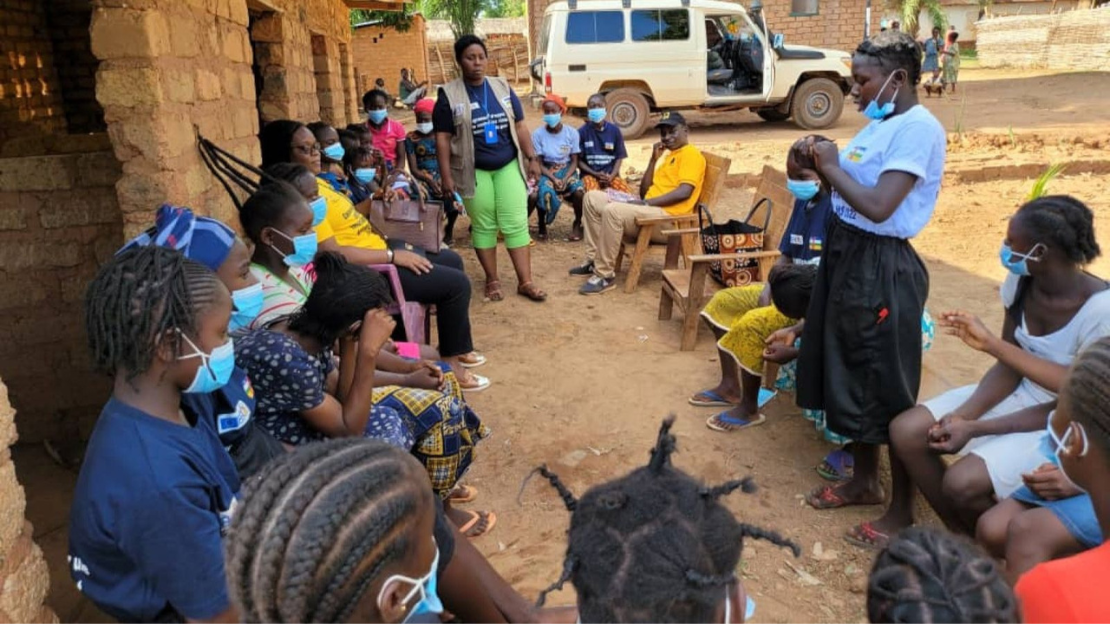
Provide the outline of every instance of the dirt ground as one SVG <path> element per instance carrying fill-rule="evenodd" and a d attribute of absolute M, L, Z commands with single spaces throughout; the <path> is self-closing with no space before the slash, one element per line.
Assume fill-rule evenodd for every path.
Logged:
<path fill-rule="evenodd" d="M 864 621 L 863 593 L 872 555 L 847 544 L 841 537 L 848 528 L 879 513 L 878 507 L 819 513 L 805 506 L 800 497 L 821 482 L 812 467 L 830 448 L 800 416 L 790 396 L 780 395 L 766 408 L 766 425 L 730 436 L 709 431 L 703 423 L 713 410 L 692 408 L 685 401 L 694 391 L 714 385 L 718 372 L 715 349 L 704 331 L 695 351 L 679 352 L 679 320 L 657 321 L 660 257 L 650 260 L 638 291 L 628 296 L 619 289 L 593 299 L 576 295 L 581 281 L 565 273 L 582 258 L 583 244 L 562 242 L 571 221 L 568 206 L 553 228 L 553 241 L 534 247 L 533 264 L 537 280 L 552 296 L 542 306 L 511 295 L 501 304 L 474 299 L 473 318 L 476 344 L 490 359 L 480 372 L 494 380 L 493 388 L 472 398 L 473 407 L 494 430 L 467 480 L 482 493 L 474 507 L 495 510 L 500 520 L 493 533 L 475 542 L 509 581 L 530 599 L 560 575 L 568 516 L 554 492 L 538 479 L 521 489 L 522 479 L 536 466 L 546 462 L 576 493 L 644 464 L 662 416 L 678 414 L 676 464 L 711 483 L 751 474 L 761 488 L 755 495 L 735 494 L 727 503 L 745 521 L 778 531 L 802 545 L 804 556 L 794 561 L 786 551 L 758 542 L 746 543 L 740 573 L 757 606 L 755 622 Z M 951 133 L 947 172 L 936 215 L 915 243 L 932 275 L 929 310 L 968 309 L 998 328 L 1002 317 L 997 291 L 1004 272 L 996 258 L 1009 215 L 1019 206 L 1035 178 L 1049 163 L 1068 162 L 1066 173 L 1050 185 L 1050 192 L 1074 194 L 1088 203 L 1097 214 L 1096 231 L 1110 232 L 1110 107 L 1110 74 L 1056 74 L 964 70 L 958 96 L 924 101 Z M 720 116 L 692 114 L 692 140 L 699 148 L 732 157 L 732 176 L 717 217 L 740 215 L 749 203 L 753 176 L 766 162 L 781 167 L 789 144 L 804 133 L 789 123 L 769 124 L 746 112 Z M 55 468 L 38 448 L 16 448 L 17 468 L 28 493 L 28 513 L 55 577 L 50 601 L 64 621 L 87 621 L 98 616 L 75 592 L 65 567 L 65 526 L 74 475 Z M 924 397 L 977 380 L 990 362 L 952 338 L 940 336 L 925 361 Z M 853 108 L 825 135 L 845 142 L 865 121 Z M 643 169 L 651 138 L 631 142 L 627 167 Z M 461 249 L 479 294 L 482 274 L 469 250 Z M 500 255 L 507 294 L 515 287 L 507 256 Z M 1090 270 L 1110 277 L 1110 261 L 1101 258 Z M 572 603 L 570 590 L 552 595 L 550 604 Z"/>

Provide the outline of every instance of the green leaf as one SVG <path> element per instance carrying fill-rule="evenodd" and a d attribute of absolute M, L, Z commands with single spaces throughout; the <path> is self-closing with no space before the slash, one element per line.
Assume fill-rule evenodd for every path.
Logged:
<path fill-rule="evenodd" d="M 1047 195 L 1047 187 L 1048 183 L 1062 173 L 1065 169 L 1066 165 L 1061 163 L 1057 163 L 1051 165 L 1039 176 L 1029 194 L 1026 198 L 1026 202 L 1034 200 Z"/>

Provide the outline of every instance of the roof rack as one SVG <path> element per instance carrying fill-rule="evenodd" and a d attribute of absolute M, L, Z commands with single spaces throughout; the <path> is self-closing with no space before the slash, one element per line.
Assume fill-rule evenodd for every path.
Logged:
<path fill-rule="evenodd" d="M 578 0 L 567 0 L 568 4 L 568 8 L 572 11 L 577 10 Z M 622 0 L 622 7 L 626 9 L 631 8 L 632 0 Z M 681 6 L 688 8 L 690 5 L 690 0 L 681 0 Z"/>

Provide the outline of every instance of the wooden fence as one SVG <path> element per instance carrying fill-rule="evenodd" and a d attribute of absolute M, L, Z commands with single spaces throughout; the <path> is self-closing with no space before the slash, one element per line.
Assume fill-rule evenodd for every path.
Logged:
<path fill-rule="evenodd" d="M 502 77 L 514 84 L 529 83 L 530 79 L 528 67 L 529 62 L 527 41 L 522 35 L 491 36 L 486 39 L 490 59 L 487 74 Z M 428 40 L 428 56 L 429 80 L 431 84 L 444 84 L 458 77 L 458 70 L 454 57 L 453 42 L 444 40 Z"/>

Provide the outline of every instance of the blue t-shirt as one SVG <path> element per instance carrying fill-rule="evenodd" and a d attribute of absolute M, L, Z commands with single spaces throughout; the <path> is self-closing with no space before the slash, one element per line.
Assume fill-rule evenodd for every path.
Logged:
<path fill-rule="evenodd" d="M 791 217 L 778 249 L 785 256 L 799 263 L 818 263 L 822 254 L 827 223 L 832 210 L 831 196 L 825 192 L 809 200 L 796 200 Z"/>
<path fill-rule="evenodd" d="M 580 145 L 582 157 L 589 168 L 600 173 L 611 174 L 620 174 L 613 170 L 616 161 L 627 158 L 627 154 L 623 137 L 619 128 L 606 120 L 602 129 L 598 130 L 595 123 L 587 123 L 579 129 Z"/>
<path fill-rule="evenodd" d="M 523 108 L 515 92 L 510 89 L 510 96 L 499 102 L 487 81 L 480 86 L 465 85 L 470 101 L 475 167 L 480 170 L 495 171 L 505 167 L 517 157 L 517 147 L 513 142 L 509 127 L 511 123 L 524 119 Z M 460 111 L 453 111 L 445 91 L 441 88 L 433 113 L 434 131 L 455 134 L 455 119 L 464 113 Z M 496 139 L 491 143 L 486 143 L 485 128 L 487 122 L 493 123 L 496 130 Z M 512 120 L 506 113 L 511 108 Z"/>
<path fill-rule="evenodd" d="M 69 537 L 70 572 L 79 589 L 107 613 L 120 620 L 147 622 L 174 615 L 194 619 L 209 619 L 230 608 L 226 582 L 222 538 L 230 522 L 240 485 L 235 468 L 214 430 L 211 402 L 199 413 L 184 405 L 183 409 L 194 425 L 190 427 L 159 419 L 113 398 L 105 405 L 94 428 L 76 486 L 70 514 Z"/>
<path fill-rule="evenodd" d="M 581 153 L 578 131 L 564 123 L 559 133 L 552 133 L 545 127 L 540 127 L 534 131 L 532 136 L 533 148 L 546 167 L 561 167 L 570 162 L 571 155 Z"/>

